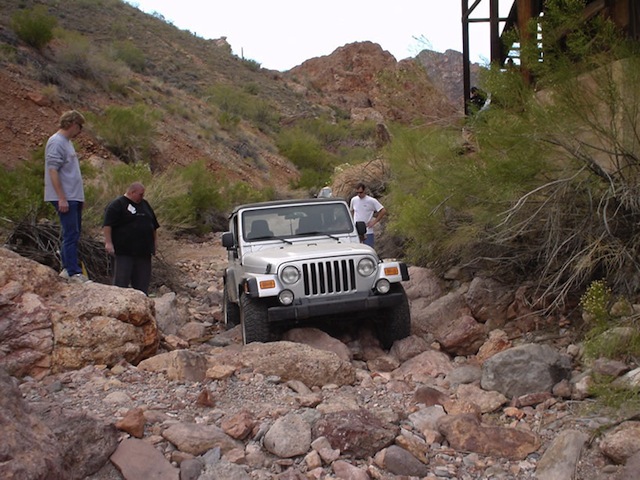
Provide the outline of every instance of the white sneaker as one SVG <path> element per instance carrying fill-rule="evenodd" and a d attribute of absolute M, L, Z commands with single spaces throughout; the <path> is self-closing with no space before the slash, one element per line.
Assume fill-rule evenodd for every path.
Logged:
<path fill-rule="evenodd" d="M 63 269 L 59 274 L 60 277 L 64 279 L 69 279 L 69 275 L 66 269 Z"/>
<path fill-rule="evenodd" d="M 89 281 L 89 279 L 84 275 L 80 273 L 79 273 L 69 277 L 69 281 L 73 283 L 85 283 Z"/>

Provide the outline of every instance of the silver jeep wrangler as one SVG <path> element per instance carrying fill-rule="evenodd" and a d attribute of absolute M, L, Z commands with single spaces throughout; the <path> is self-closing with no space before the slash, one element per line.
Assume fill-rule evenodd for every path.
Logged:
<path fill-rule="evenodd" d="M 354 224 L 346 202 L 336 198 L 317 198 L 302 200 L 286 200 L 242 205 L 235 208 L 230 217 L 229 231 L 222 234 L 222 243 L 228 252 L 228 264 L 224 276 L 223 316 L 228 329 L 241 323 L 244 343 L 271 341 L 279 329 L 304 324 L 317 324 L 338 320 L 342 321 L 373 320 L 380 340 L 384 348 L 390 348 L 393 342 L 410 334 L 410 311 L 407 298 L 401 282 L 409 279 L 407 265 L 396 261 L 381 261 L 374 249 L 360 242 L 359 238 L 366 230 L 364 223 Z"/>

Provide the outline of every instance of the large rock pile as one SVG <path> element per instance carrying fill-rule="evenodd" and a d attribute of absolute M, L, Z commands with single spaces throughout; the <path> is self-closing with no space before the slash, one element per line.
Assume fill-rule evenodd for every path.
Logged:
<path fill-rule="evenodd" d="M 590 374 L 579 362 L 581 348 L 568 342 L 552 346 L 515 340 L 543 325 L 543 318 L 525 322 L 519 317 L 525 307 L 509 289 L 483 279 L 443 281 L 424 269 L 411 268 L 412 279 L 406 289 L 411 300 L 414 334 L 383 350 L 368 325 L 346 330 L 335 338 L 314 328 L 292 329 L 278 342 L 241 346 L 239 328 L 224 332 L 218 326 L 222 262 L 209 258 L 180 264 L 194 275 L 187 294 L 169 292 L 156 299 L 162 351 L 137 363 L 147 350 L 143 324 L 135 342 L 116 320 L 135 326 L 154 312 L 147 298 L 135 292 L 102 285 L 67 285 L 47 269 L 3 251 L 2 311 L 26 326 L 28 322 L 16 313 L 22 297 L 33 295 L 44 314 L 36 324 L 54 340 L 49 356 L 51 364 L 36 377 L 0 374 L 1 477 L 103 480 L 154 478 L 253 480 L 324 479 L 388 480 L 406 478 L 592 479 L 594 474 L 616 473 L 616 480 L 638 478 L 638 422 L 630 418 L 590 445 L 587 439 L 596 428 L 616 422 L 604 416 L 582 418 L 574 405 L 588 394 L 585 380 Z M 64 348 L 81 345 L 79 356 L 87 366 L 75 370 L 70 355 L 56 355 L 57 322 L 70 325 Z M 631 367 L 602 359 L 593 369 L 633 380 Z M 75 324 L 81 319 L 103 327 L 89 340 L 90 332 Z M 101 335 L 119 352 L 110 357 L 97 339 Z M 38 312 L 38 308 L 21 306 L 19 312 Z M 84 345 L 93 345 L 93 361 Z M 119 345 L 110 328 L 118 328 Z M 32 349 L 45 359 L 48 354 Z"/>
<path fill-rule="evenodd" d="M 52 269 L 25 258 L 7 249 L 0 248 L 0 367 L 13 376 L 41 378 L 52 373 L 81 368 L 86 365 L 101 364 L 112 366 L 122 360 L 135 364 L 155 353 L 159 343 L 159 337 L 154 315 L 154 303 L 141 292 L 94 283 L 70 284 L 60 278 Z"/>

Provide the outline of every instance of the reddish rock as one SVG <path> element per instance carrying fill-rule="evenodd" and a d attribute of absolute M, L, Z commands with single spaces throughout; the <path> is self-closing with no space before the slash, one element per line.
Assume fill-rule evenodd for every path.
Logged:
<path fill-rule="evenodd" d="M 438 428 L 453 449 L 478 453 L 485 455 L 502 457 L 515 460 L 525 458 L 540 447 L 540 439 L 532 432 L 520 429 L 482 425 L 476 415 L 469 414 L 451 415 L 443 417 L 439 420 Z"/>
<path fill-rule="evenodd" d="M 137 438 L 142 438 L 144 435 L 145 419 L 143 411 L 140 407 L 135 409 L 129 410 L 122 419 L 116 422 L 115 426 L 120 430 L 124 431 Z"/>

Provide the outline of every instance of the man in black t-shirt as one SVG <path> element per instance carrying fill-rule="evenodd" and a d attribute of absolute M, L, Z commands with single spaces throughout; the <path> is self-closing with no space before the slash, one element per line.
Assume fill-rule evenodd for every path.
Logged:
<path fill-rule="evenodd" d="M 149 203 L 143 199 L 145 188 L 140 182 L 134 182 L 128 188 L 126 193 L 111 202 L 106 208 L 103 225 L 106 252 L 115 257 L 113 284 L 120 287 L 131 287 L 141 291 L 148 295 L 148 291 L 151 278 L 151 257 L 156 253 L 156 232 L 159 227 L 155 214 Z"/>

